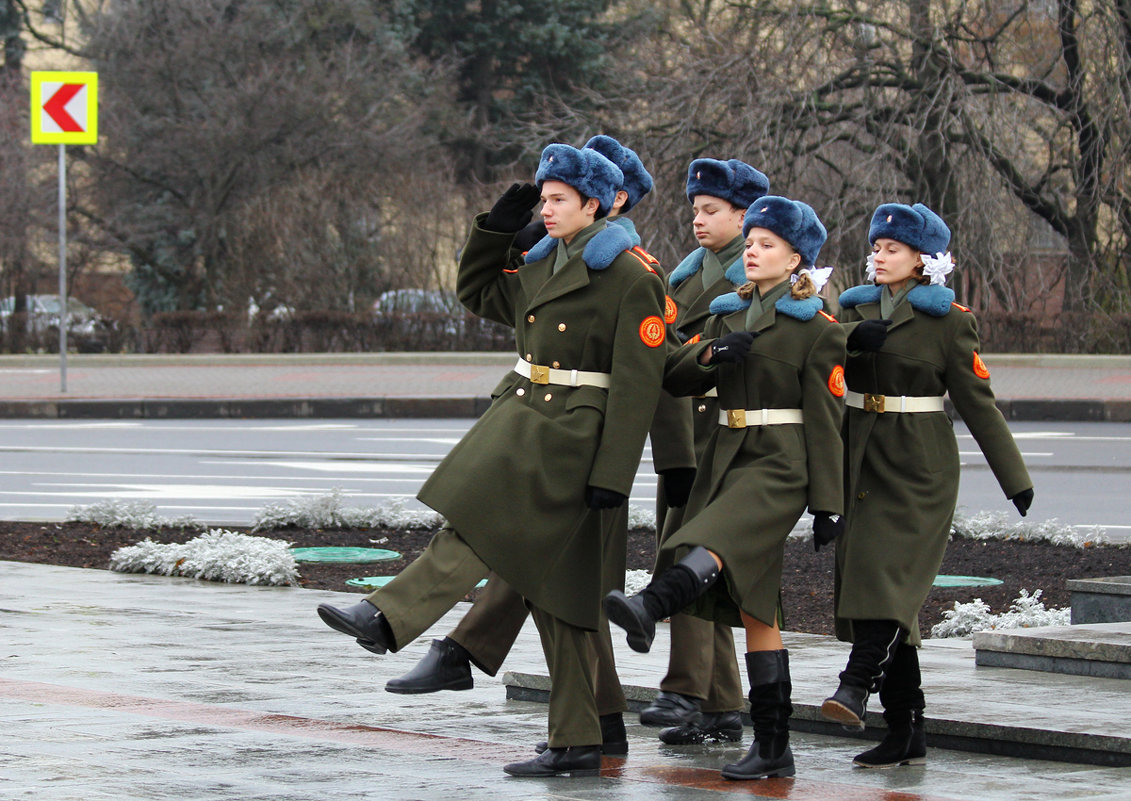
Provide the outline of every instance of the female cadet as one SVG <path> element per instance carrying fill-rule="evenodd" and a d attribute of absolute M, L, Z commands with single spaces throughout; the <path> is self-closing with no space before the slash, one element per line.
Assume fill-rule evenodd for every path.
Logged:
<path fill-rule="evenodd" d="M 540 189 L 543 219 L 557 247 L 516 269 L 509 267 L 514 234 L 528 223 L 540 191 L 531 186 L 512 186 L 486 215 L 479 216 L 461 256 L 457 284 L 460 300 L 476 314 L 515 327 L 519 358 L 514 370 L 497 385 L 491 406 L 434 471 L 417 497 L 448 520 L 423 554 L 389 584 L 346 610 L 322 604 L 318 613 L 329 626 L 354 638 L 370 651 L 396 650 L 421 634 L 491 570 L 528 601 L 541 635 L 551 680 L 548 750 L 534 759 L 505 766 L 506 773 L 522 776 L 591 775 L 599 772 L 602 740 L 594 696 L 588 632 L 598 629 L 601 596 L 608 590 L 602 565 L 609 518 L 628 497 L 661 386 L 665 350 L 662 281 L 631 254 L 628 234 L 603 220 L 624 177 L 618 167 L 596 151 L 555 144 L 544 149 L 536 177 Z"/>
<path fill-rule="evenodd" d="M 755 738 L 746 757 L 721 771 L 727 779 L 750 779 L 795 774 L 788 738 L 791 688 L 787 653 L 783 647 L 776 617 L 785 539 L 808 505 L 818 529 L 836 528 L 842 506 L 842 444 L 839 434 L 843 391 L 844 330 L 823 311 L 811 269 L 827 233 L 810 206 L 783 197 L 765 196 L 746 211 L 744 269 L 749 282 L 738 291 L 715 298 L 702 340 L 690 342 L 668 360 L 665 387 L 678 394 L 701 394 L 717 386 L 720 409 L 718 425 L 705 453 L 689 499 L 685 524 L 662 544 L 653 582 L 635 597 L 612 591 L 604 601 L 609 620 L 627 629 L 629 646 L 639 651 L 649 650 L 657 621 L 692 604 L 694 614 L 746 628 L 749 695 Z"/>
<path fill-rule="evenodd" d="M 737 283 L 742 285 L 743 222 L 746 209 L 770 190 L 767 176 L 739 159 L 719 160 L 702 157 L 689 163 L 685 193 L 693 211 L 692 230 L 700 247 L 688 255 L 667 278 L 666 318 L 684 341 L 701 334 L 710 315 L 709 305 L 716 297 L 734 291 L 736 285 L 726 273 L 737 271 Z M 640 713 L 641 724 L 666 726 L 658 736 L 668 745 L 742 739 L 742 688 L 731 625 L 680 613 L 671 616 L 668 671 L 660 683 L 657 698 Z M 673 398 L 665 391 L 650 433 L 653 446 L 670 438 L 689 416 L 693 419 L 696 463 L 701 460 L 718 425 L 718 403 L 715 397 Z M 660 477 L 657 502 L 657 533 L 659 538 L 678 529 L 684 520 L 683 511 L 695 472 L 673 469 Z"/>
<path fill-rule="evenodd" d="M 916 647 L 921 643 L 917 617 L 942 561 L 958 494 L 960 464 L 951 422 L 942 407 L 946 392 L 978 443 L 1006 495 L 1024 516 L 1033 498 L 1033 486 L 1006 423 L 995 405 L 987 368 L 979 356 L 975 319 L 968 309 L 953 303 L 955 293 L 944 284 L 953 267 L 949 252 L 950 231 L 940 217 L 923 205 L 884 204 L 877 208 L 871 220 L 868 276 L 875 284 L 852 287 L 840 296 L 847 336 L 845 445 L 846 459 L 847 528 L 836 547 L 836 630 L 839 638 L 854 643 L 837 692 L 823 703 L 822 714 L 849 727 L 862 728 L 868 694 L 878 690 L 889 732 L 879 746 L 855 757 L 858 766 L 877 767 L 924 762 L 923 701 Z"/>

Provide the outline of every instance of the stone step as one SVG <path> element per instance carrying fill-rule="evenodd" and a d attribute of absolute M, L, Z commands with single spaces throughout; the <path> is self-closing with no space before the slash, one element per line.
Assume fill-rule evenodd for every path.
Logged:
<path fill-rule="evenodd" d="M 1105 577 L 1067 580 L 1067 588 L 1070 592 L 1071 616 L 1071 624 L 1086 624 L 1131 621 L 1131 576 Z"/>
<path fill-rule="evenodd" d="M 1065 626 L 978 632 L 973 635 L 973 645 L 976 652 L 976 663 L 980 666 L 1004 667 L 1093 677 L 1131 679 L 1131 622 L 1116 622 Z"/>

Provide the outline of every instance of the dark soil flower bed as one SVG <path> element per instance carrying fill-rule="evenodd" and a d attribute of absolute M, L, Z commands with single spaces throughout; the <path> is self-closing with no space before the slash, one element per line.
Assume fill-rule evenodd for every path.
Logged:
<path fill-rule="evenodd" d="M 996 612 L 1005 612 L 1021 590 L 1043 590 L 1041 598 L 1049 608 L 1069 606 L 1067 579 L 1131 574 L 1131 548 L 1095 546 L 1082 549 L 1041 543 L 1008 542 L 956 539 L 949 546 L 941 572 L 945 574 L 982 576 L 1000 579 L 1004 584 L 988 587 L 933 589 L 919 618 L 924 635 L 956 603 L 980 598 Z M 113 550 L 149 538 L 159 542 L 184 542 L 198 535 L 200 531 L 172 529 L 152 531 L 100 527 L 83 523 L 33 523 L 0 521 L 0 559 L 88 568 L 106 569 Z M 392 549 L 404 555 L 400 561 L 358 565 L 301 563 L 302 586 L 313 589 L 364 592 L 344 584 L 350 578 L 395 574 L 427 546 L 431 531 L 285 529 L 257 534 L 286 541 L 298 547 L 317 546 L 370 547 Z M 832 634 L 833 554 L 829 548 L 814 554 L 810 540 L 789 540 L 784 568 L 783 597 L 787 630 L 820 634 Z M 650 570 L 654 555 L 654 534 L 635 530 L 629 537 L 628 568 Z"/>

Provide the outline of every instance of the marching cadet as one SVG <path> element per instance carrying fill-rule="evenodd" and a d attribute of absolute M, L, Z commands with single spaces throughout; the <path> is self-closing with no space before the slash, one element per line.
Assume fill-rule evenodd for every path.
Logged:
<path fill-rule="evenodd" d="M 740 160 L 701 158 L 689 163 L 685 192 L 693 212 L 692 230 L 700 246 L 687 256 L 667 278 L 665 316 L 684 341 L 701 334 L 710 314 L 710 302 L 745 282 L 742 265 L 744 215 L 748 206 L 770 190 L 766 175 Z M 741 740 L 743 696 L 731 625 L 677 613 L 671 617 L 669 664 L 655 700 L 639 714 L 641 724 L 667 727 L 658 734 L 667 744 L 694 744 L 712 741 L 736 741 Z M 674 398 L 664 392 L 650 435 L 654 448 L 672 435 L 690 414 L 693 418 L 696 458 L 701 459 L 718 424 L 718 403 L 713 391 L 707 398 Z M 683 511 L 696 471 L 675 468 L 660 477 L 657 501 L 657 534 L 660 541 L 683 524 Z"/>
<path fill-rule="evenodd" d="M 603 564 L 610 519 L 628 496 L 660 390 L 665 352 L 662 281 L 632 254 L 629 235 L 604 219 L 623 180 L 621 169 L 594 150 L 553 143 L 544 150 L 536 176 L 537 186 L 513 184 L 486 215 L 480 215 L 462 252 L 456 286 L 461 300 L 475 314 L 515 327 L 519 360 L 493 392 L 494 403 L 444 459 L 417 496 L 447 519 L 424 553 L 386 586 L 345 610 L 322 604 L 318 611 L 324 622 L 373 651 L 397 650 L 420 635 L 492 570 L 526 600 L 540 632 L 551 679 L 548 750 L 533 759 L 504 766 L 506 773 L 518 776 L 591 775 L 599 772 L 602 740 L 594 694 L 589 635 L 599 627 L 601 596 L 609 589 Z M 556 246 L 515 269 L 508 265 L 515 234 L 529 222 L 540 194 L 545 225 Z"/>
<path fill-rule="evenodd" d="M 842 411 L 845 330 L 823 309 L 816 292 L 830 270 L 812 269 L 827 232 L 809 205 L 782 197 L 766 196 L 754 202 L 744 216 L 744 272 L 749 281 L 736 292 L 716 297 L 701 340 L 689 343 L 668 360 L 664 386 L 675 394 L 700 395 L 717 386 L 720 412 L 687 505 L 684 525 L 664 539 L 657 561 L 657 573 L 649 586 L 632 598 L 611 591 L 604 602 L 610 621 L 626 629 L 630 647 L 640 652 L 649 650 L 658 620 L 684 609 L 713 621 L 745 626 L 747 641 L 746 663 L 750 686 L 749 698 L 755 738 L 745 758 L 722 769 L 725 779 L 751 779 L 794 775 L 795 768 L 788 742 L 788 721 L 792 711 L 789 665 L 776 620 L 785 540 L 807 506 L 813 514 L 815 537 L 841 526 L 843 449 L 839 433 Z"/>
<path fill-rule="evenodd" d="M 529 615 L 523 597 L 493 573 L 478 601 L 445 638 L 433 641 L 429 651 L 410 672 L 385 684 L 388 691 L 398 693 L 427 693 L 445 689 L 462 690 L 473 688 L 472 664 L 492 677 L 497 674 Z M 624 176 L 623 186 L 617 192 L 606 221 L 624 229 L 634 243 L 631 253 L 655 270 L 659 262 L 642 249 L 634 224 L 626 215 L 653 188 L 653 180 L 636 153 L 611 137 L 599 134 L 585 144 L 618 165 Z M 625 755 L 629 749 L 622 715 L 628 706 L 617 674 L 606 620 L 602 619 L 600 631 L 593 635 L 592 644 L 595 651 L 596 698 L 602 736 L 602 752 L 607 755 Z M 652 443 L 657 472 L 695 468 L 689 423 L 685 429 L 668 430 L 670 435 Z M 606 541 L 608 546 L 604 563 L 611 586 L 622 586 L 625 567 L 628 505 L 623 505 L 608 516 L 611 527 Z M 556 247 L 557 240 L 547 236 L 529 248 L 535 259 Z M 534 746 L 539 753 L 545 750 L 546 742 Z"/>
<path fill-rule="evenodd" d="M 947 251 L 951 232 L 941 218 L 924 205 L 889 204 L 876 208 L 869 229 L 868 277 L 875 284 L 852 287 L 839 296 L 847 336 L 845 447 L 846 466 L 847 526 L 836 547 L 836 636 L 853 645 L 837 691 L 821 705 L 824 717 L 862 730 L 868 693 L 878 692 L 889 732 L 880 745 L 855 757 L 857 766 L 876 767 L 924 763 L 926 751 L 923 723 L 924 700 L 916 648 L 921 642 L 917 616 L 943 560 L 959 488 L 959 457 L 951 422 L 944 412 L 943 397 L 947 392 L 987 459 L 1003 491 L 1024 517 L 1033 499 L 1033 486 L 1009 429 L 995 405 L 987 368 L 980 357 L 974 314 L 953 302 L 956 294 L 944 284 L 954 265 Z"/>

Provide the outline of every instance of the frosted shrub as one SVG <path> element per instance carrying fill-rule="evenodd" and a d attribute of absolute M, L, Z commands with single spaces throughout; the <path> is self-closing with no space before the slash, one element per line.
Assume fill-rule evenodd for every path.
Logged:
<path fill-rule="evenodd" d="M 203 529 L 204 525 L 189 516 L 183 516 L 179 518 L 165 518 L 160 516 L 155 505 L 145 501 L 108 500 L 84 507 L 80 506 L 71 507 L 65 522 L 79 522 L 92 523 L 105 528 L 126 528 L 141 529 L 178 528 L 182 529 L 193 528 Z"/>
<path fill-rule="evenodd" d="M 442 523 L 441 516 L 429 510 L 409 510 L 402 499 L 393 499 L 378 507 L 362 508 L 345 506 L 341 490 L 336 488 L 324 495 L 295 498 L 281 504 L 272 504 L 265 507 L 255 517 L 252 531 L 262 531 L 290 527 L 320 529 L 369 528 L 406 529 L 416 530 L 438 528 Z"/>
<path fill-rule="evenodd" d="M 1106 538 L 1106 531 L 1101 527 L 1095 526 L 1078 530 L 1053 519 L 1045 521 L 1016 520 L 1008 513 L 997 511 L 992 512 L 984 511 L 968 516 L 956 512 L 952 525 L 952 535 L 974 540 L 994 540 L 1028 542 L 1046 542 L 1056 545 L 1067 545 L 1079 548 L 1088 547 Z"/>
<path fill-rule="evenodd" d="M 630 505 L 628 515 L 628 528 L 631 530 L 649 530 L 654 531 L 656 527 L 656 516 L 654 506 Z"/>
<path fill-rule="evenodd" d="M 625 594 L 631 596 L 641 591 L 648 585 L 652 578 L 652 574 L 644 570 L 627 570 L 625 580 Z"/>
<path fill-rule="evenodd" d="M 1021 589 L 1019 597 L 1011 603 L 1009 611 L 999 615 L 992 613 L 991 608 L 979 598 L 970 603 L 955 602 L 954 608 L 943 612 L 944 620 L 931 628 L 931 636 L 935 638 L 960 637 L 970 637 L 975 631 L 998 630 L 1050 626 L 1066 626 L 1070 624 L 1070 609 L 1046 609 L 1043 602 L 1039 600 L 1042 590 L 1036 589 L 1031 596 L 1026 589 Z"/>
<path fill-rule="evenodd" d="M 220 529 L 213 529 L 183 544 L 163 544 L 147 539 L 134 545 L 117 549 L 111 556 L 110 569 L 119 572 L 146 573 L 181 576 L 216 581 L 257 585 L 297 585 L 299 574 L 289 543 Z"/>

